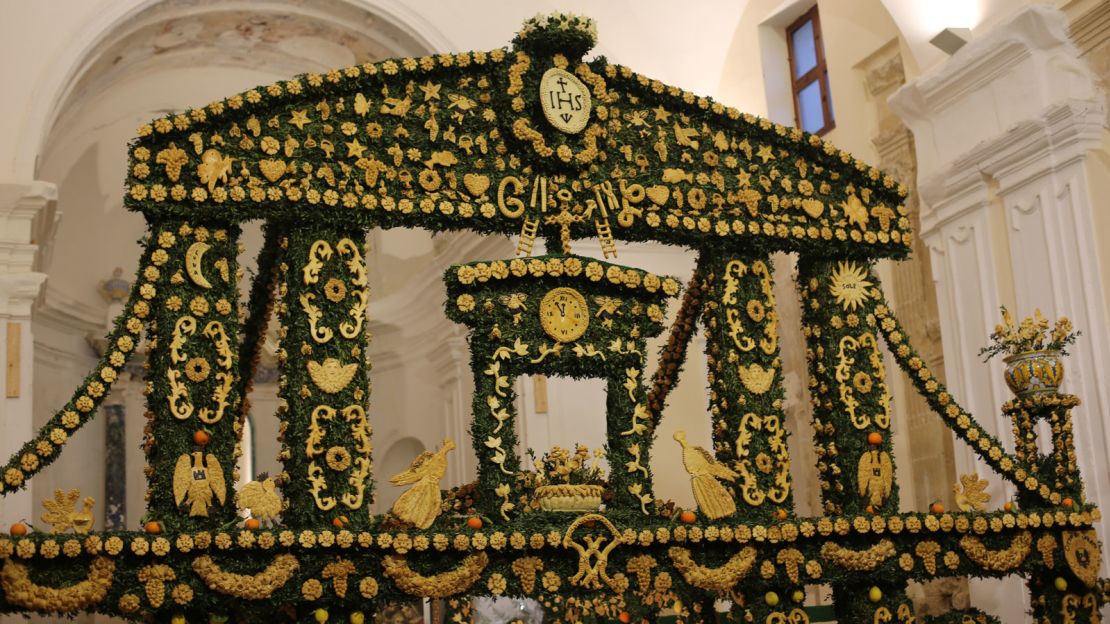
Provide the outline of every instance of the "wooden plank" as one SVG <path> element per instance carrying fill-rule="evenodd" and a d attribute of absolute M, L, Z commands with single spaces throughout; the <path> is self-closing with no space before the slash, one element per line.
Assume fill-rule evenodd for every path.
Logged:
<path fill-rule="evenodd" d="M 534 399 L 534 408 L 536 413 L 548 413 L 548 399 L 546 379 L 545 375 L 532 375 Z"/>
<path fill-rule="evenodd" d="M 20 364 L 21 344 L 21 328 L 19 323 L 10 321 L 7 325 L 7 361 L 6 398 L 18 398 L 20 394 L 21 372 Z"/>

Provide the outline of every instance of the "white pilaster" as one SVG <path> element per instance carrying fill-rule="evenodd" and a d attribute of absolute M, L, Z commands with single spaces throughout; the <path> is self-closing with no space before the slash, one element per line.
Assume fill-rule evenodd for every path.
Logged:
<path fill-rule="evenodd" d="M 9 354 L 9 336 L 13 328 L 18 334 L 19 345 L 17 362 L 19 382 L 15 392 L 5 392 L 0 402 L 0 460 L 5 461 L 33 436 L 32 392 L 34 359 L 34 343 L 31 330 L 31 311 L 46 275 L 32 271 L 37 248 L 34 243 L 35 217 L 49 204 L 56 201 L 56 188 L 52 184 L 37 181 L 26 183 L 0 183 L 0 353 Z M 32 497 L 29 489 L 0 498 L 0 528 L 16 521 L 33 519 Z M 8 390 L 8 378 L 0 386 Z"/>
<path fill-rule="evenodd" d="M 915 134 L 922 206 L 922 237 L 929 247 L 938 300 L 948 388 L 988 429 L 1012 447 L 1010 425 L 998 408 L 1011 395 L 1003 384 L 1000 360 L 985 366 L 976 355 L 999 319 L 998 307 L 1005 304 L 1023 317 L 1039 307 L 1048 317 L 1069 316 L 1084 333 L 1066 364 L 1065 390 L 1081 397 L 1085 404 L 1074 412 L 1078 456 L 1090 501 L 1110 502 L 1110 422 L 1110 391 L 1098 383 L 1110 367 L 1110 316 L 1107 312 L 1106 252 L 1098 248 L 1110 242 L 1110 225 L 1097 208 L 1095 192 L 1108 174 L 1104 95 L 1070 39 L 1065 15 L 1045 5 L 1029 5 L 992 30 L 980 34 L 944 64 L 901 89 L 889 102 Z M 972 603 L 1010 622 L 1029 621 L 1016 579 L 1002 588 L 996 583 L 972 585 Z M 988 473 L 964 443 L 956 442 L 957 471 Z M 1110 518 L 1104 518 L 1098 528 L 1101 536 L 1110 535 Z M 995 500 L 1010 495 L 994 487 Z M 1101 575 L 1110 572 L 1104 559 Z"/>
<path fill-rule="evenodd" d="M 447 456 L 448 464 L 446 483 L 450 485 L 461 485 L 469 482 L 476 477 L 476 459 L 470 447 L 470 428 L 473 388 L 473 381 L 469 364 L 470 356 L 466 339 L 462 331 L 454 328 L 446 328 L 449 334 L 429 356 L 436 373 L 439 396 L 442 406 L 442 427 L 446 436 L 456 441 L 458 448 Z"/>

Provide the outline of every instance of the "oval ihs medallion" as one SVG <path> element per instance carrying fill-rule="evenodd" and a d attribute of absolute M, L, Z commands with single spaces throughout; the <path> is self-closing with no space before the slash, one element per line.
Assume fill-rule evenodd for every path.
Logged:
<path fill-rule="evenodd" d="M 565 133 L 574 134 L 583 130 L 589 119 L 591 108 L 591 96 L 586 85 L 574 75 L 560 68 L 551 68 L 544 73 L 540 82 L 540 99 L 542 108 L 546 118 L 555 128 Z"/>

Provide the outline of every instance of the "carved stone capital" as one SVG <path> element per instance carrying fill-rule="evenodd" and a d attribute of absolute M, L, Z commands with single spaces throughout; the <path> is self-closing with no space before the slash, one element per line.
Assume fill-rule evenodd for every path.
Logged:
<path fill-rule="evenodd" d="M 23 273 L 0 274 L 0 318 L 29 320 L 32 307 L 38 297 L 41 287 L 47 276 L 42 273 L 26 272 Z"/>
<path fill-rule="evenodd" d="M 41 181 L 0 183 L 0 273 L 20 273 L 39 269 L 38 245 L 34 241 L 51 239 L 56 219 L 54 217 L 58 190 L 54 184 Z"/>
<path fill-rule="evenodd" d="M 1007 21 L 977 36 L 946 62 L 901 88 L 889 100 L 890 106 L 914 132 L 922 180 L 949 175 L 956 158 L 975 150 L 985 141 L 1004 137 L 1016 127 L 1045 118 L 1053 110 L 1065 106 L 1080 108 L 1091 106 L 1104 108 L 1093 72 L 1079 57 L 1079 52 L 1069 35 L 1067 17 L 1056 8 L 1034 3 L 1025 7 Z"/>
<path fill-rule="evenodd" d="M 905 81 L 902 58 L 899 53 L 877 66 L 866 71 L 864 83 L 870 94 L 875 96 L 902 85 Z"/>

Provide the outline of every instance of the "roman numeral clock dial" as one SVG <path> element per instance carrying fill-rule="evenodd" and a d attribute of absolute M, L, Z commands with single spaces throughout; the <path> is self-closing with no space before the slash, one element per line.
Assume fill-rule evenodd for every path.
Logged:
<path fill-rule="evenodd" d="M 549 336 L 559 342 L 571 342 L 581 337 L 585 332 L 589 323 L 589 310 L 584 296 L 575 289 L 564 287 L 559 287 L 551 290 L 542 299 L 539 308 L 541 326 Z"/>

